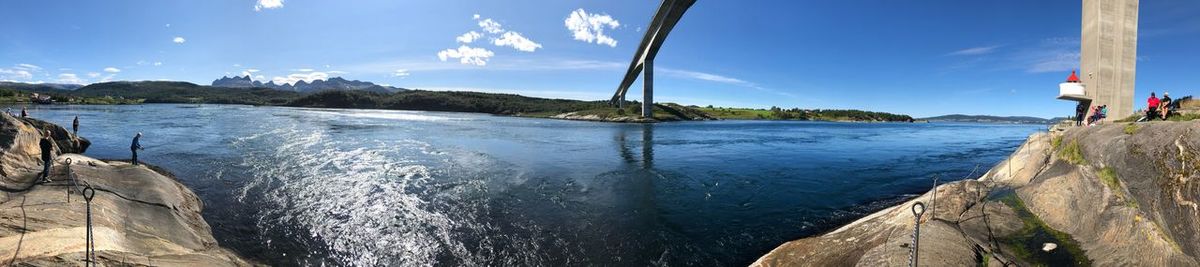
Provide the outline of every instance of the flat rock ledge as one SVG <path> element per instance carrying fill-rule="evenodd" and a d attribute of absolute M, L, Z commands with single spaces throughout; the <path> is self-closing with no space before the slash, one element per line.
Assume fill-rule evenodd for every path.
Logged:
<path fill-rule="evenodd" d="M 174 179 L 143 166 L 134 166 L 124 162 L 107 162 L 76 154 L 61 154 L 55 158 L 50 183 L 34 184 L 41 166 L 36 166 L 36 172 L 24 171 L 37 163 L 8 161 L 12 159 L 26 159 L 23 149 L 12 149 L 29 146 L 24 142 L 35 141 L 38 134 L 13 124 L 12 116 L 0 115 L 5 123 L 0 122 L 0 130 L 18 133 L 0 141 L 0 150 L 6 154 L 0 165 L 21 165 L 20 169 L 11 167 L 0 179 L 0 242 L 0 264 L 23 266 L 43 266 L 84 265 L 88 206 L 73 184 L 86 184 L 94 188 L 95 194 L 90 204 L 97 262 L 101 265 L 137 266 L 250 266 L 255 264 L 218 245 L 207 222 L 201 217 L 202 202 L 193 192 Z"/>
<path fill-rule="evenodd" d="M 977 180 L 965 180 L 943 184 L 916 198 L 867 216 L 828 233 L 784 243 L 758 259 L 751 266 L 907 266 L 915 220 L 911 207 L 918 200 L 927 206 L 920 223 L 919 264 L 925 266 L 1064 266 L 1200 266 L 1200 204 L 1200 136 L 1200 121 L 1177 122 L 1120 123 L 1093 127 L 1060 129 L 1034 134 L 1015 152 Z M 1042 242 L 1051 235 L 1054 241 Z"/>
<path fill-rule="evenodd" d="M 587 121 L 608 122 L 631 123 L 647 123 L 660 122 L 654 119 L 642 118 L 638 116 L 626 116 L 606 117 L 602 117 L 594 114 L 584 115 L 577 114 L 576 112 L 569 112 L 556 115 L 549 117 L 555 119 L 574 120 Z"/>

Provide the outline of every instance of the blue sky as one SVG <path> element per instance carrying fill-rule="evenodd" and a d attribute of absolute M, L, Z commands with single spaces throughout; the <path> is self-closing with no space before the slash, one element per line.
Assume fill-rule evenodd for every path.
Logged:
<path fill-rule="evenodd" d="M 249 74 L 260 80 L 290 81 L 338 76 L 409 88 L 517 93 L 534 96 L 595 100 L 606 99 L 613 93 L 658 2 L 646 0 L 592 1 L 374 1 L 264 1 L 250 0 L 178 1 L 174 0 L 86 1 L 8 1 L 0 14 L 0 81 L 91 83 L 112 80 L 182 80 L 204 85 L 221 76 Z M 1080 1 L 751 1 L 699 0 L 673 31 L 656 60 L 656 100 L 688 104 L 749 107 L 853 108 L 909 114 L 920 117 L 956 113 L 1004 115 L 1065 116 L 1072 112 L 1072 103 L 1053 99 L 1058 85 L 1078 64 Z M 1200 15 L 1199 1 L 1141 1 L 1136 99 L 1165 90 L 1177 95 L 1200 94 Z M 640 82 L 631 91 L 628 99 L 640 99 Z"/>

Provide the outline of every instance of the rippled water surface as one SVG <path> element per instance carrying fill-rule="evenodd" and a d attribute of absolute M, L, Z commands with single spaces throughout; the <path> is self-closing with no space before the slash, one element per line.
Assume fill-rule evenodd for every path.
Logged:
<path fill-rule="evenodd" d="M 1027 135 L 1045 127 L 1030 125 L 930 124 L 887 124 L 735 121 L 668 123 L 650 125 L 598 123 L 488 116 L 477 114 L 401 111 L 310 109 L 213 105 L 141 105 L 133 106 L 42 106 L 30 111 L 33 116 L 67 126 L 74 115 L 82 117 L 81 135 L 94 141 L 89 156 L 128 159 L 128 143 L 135 132 L 144 132 L 142 160 L 171 170 L 205 200 L 204 214 L 219 242 L 245 256 L 273 265 L 546 265 L 745 265 L 784 241 L 820 233 L 930 188 L 934 175 L 945 181 L 977 176 L 1014 151 Z"/>

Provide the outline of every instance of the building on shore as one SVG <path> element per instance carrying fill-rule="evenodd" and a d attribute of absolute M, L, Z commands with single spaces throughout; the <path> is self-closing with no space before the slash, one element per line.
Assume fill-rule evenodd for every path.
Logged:
<path fill-rule="evenodd" d="M 1079 83 L 1073 84 L 1063 83 L 1060 87 L 1059 99 L 1076 101 L 1092 107 L 1104 105 L 1108 105 L 1108 118 L 1119 119 L 1134 114 L 1134 86 L 1136 66 L 1137 34 L 1139 0 L 1082 0 L 1082 16 Z"/>

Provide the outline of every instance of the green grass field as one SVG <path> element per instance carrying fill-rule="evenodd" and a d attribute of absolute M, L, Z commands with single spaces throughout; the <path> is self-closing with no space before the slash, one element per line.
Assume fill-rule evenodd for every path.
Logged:
<path fill-rule="evenodd" d="M 696 108 L 696 109 L 706 113 L 716 118 L 723 119 L 739 119 L 746 120 L 767 119 L 771 118 L 772 114 L 771 110 L 761 109 L 735 108 L 703 107 Z"/>
<path fill-rule="evenodd" d="M 828 121 L 893 121 L 906 122 L 912 120 L 911 116 L 879 112 L 875 112 L 855 110 L 811 109 L 800 109 L 798 108 L 788 109 L 773 108 L 769 109 L 733 108 L 717 107 L 708 106 L 706 107 L 692 107 L 692 108 L 706 113 L 715 118 L 722 119 L 749 120 L 805 120 Z"/>

